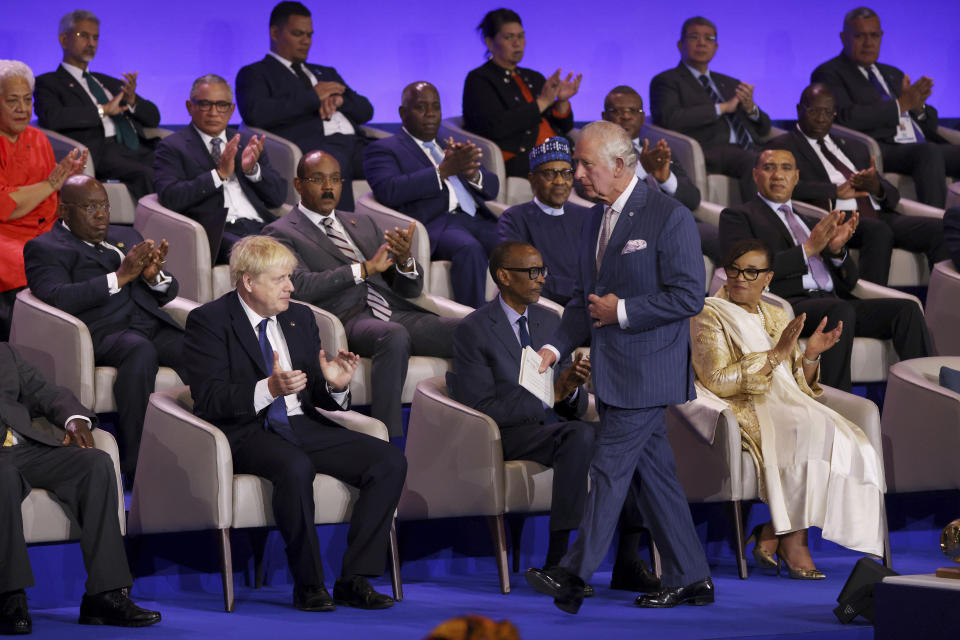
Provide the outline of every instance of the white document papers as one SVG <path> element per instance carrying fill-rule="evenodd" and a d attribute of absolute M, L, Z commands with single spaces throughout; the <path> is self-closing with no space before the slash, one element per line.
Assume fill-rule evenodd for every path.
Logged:
<path fill-rule="evenodd" d="M 542 359 L 539 354 L 529 346 L 523 348 L 521 355 L 521 362 L 519 378 L 519 384 L 530 392 L 548 406 L 552 407 L 555 401 L 554 390 L 554 371 L 552 366 L 542 374 L 538 372 Z"/>

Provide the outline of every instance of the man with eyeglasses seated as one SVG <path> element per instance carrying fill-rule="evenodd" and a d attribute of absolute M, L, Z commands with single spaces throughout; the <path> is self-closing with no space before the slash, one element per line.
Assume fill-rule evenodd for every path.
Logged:
<path fill-rule="evenodd" d="M 212 258 L 217 264 L 228 264 L 231 247 L 244 236 L 259 234 L 264 225 L 274 221 L 276 217 L 268 210 L 283 205 L 286 194 L 286 181 L 272 166 L 263 147 L 263 138 L 226 127 L 235 109 L 231 88 L 222 77 L 210 73 L 194 80 L 186 108 L 191 117 L 191 126 L 185 127 L 162 140 L 156 151 L 154 162 L 155 183 L 160 204 L 197 221 L 205 228 Z"/>
<path fill-rule="evenodd" d="M 453 297 L 458 303 L 477 308 L 485 302 L 487 257 L 497 243 L 496 219 L 483 202 L 495 199 L 499 191 L 498 178 L 481 166 L 482 151 L 472 143 L 458 143 L 438 137 L 442 114 L 438 91 L 431 83 L 420 81 L 409 84 L 403 89 L 399 111 L 403 131 L 370 144 L 364 155 L 364 170 L 376 201 L 421 221 L 429 233 L 432 260 L 450 260 Z"/>
<path fill-rule="evenodd" d="M 504 211 L 497 223 L 497 232 L 501 241 L 512 241 L 530 244 L 542 254 L 550 273 L 544 273 L 543 296 L 562 305 L 572 298 L 578 276 L 577 265 L 577 251 L 581 239 L 588 231 L 587 227 L 591 214 L 589 208 L 568 202 L 574 182 L 570 145 L 565 137 L 553 137 L 532 149 L 529 154 L 530 171 L 528 178 L 535 196 L 532 201 L 514 206 Z"/>
<path fill-rule="evenodd" d="M 372 359 L 371 380 L 371 415 L 385 423 L 391 437 L 402 437 L 401 395 L 411 355 L 451 358 L 453 331 L 459 319 L 440 317 L 421 308 L 408 299 L 420 296 L 423 291 L 423 267 L 410 254 L 414 222 L 407 228 L 382 229 L 368 214 L 336 211 L 344 183 L 337 159 L 324 151 L 315 151 L 302 156 L 293 185 L 301 197 L 300 203 L 289 213 L 264 228 L 264 234 L 276 238 L 293 252 L 299 261 L 292 275 L 294 298 L 320 307 L 336 315 L 344 325 L 350 351 Z"/>
<path fill-rule="evenodd" d="M 644 180 L 651 186 L 676 199 L 692 212 L 700 206 L 701 193 L 681 165 L 672 160 L 671 150 L 666 140 L 661 139 L 653 146 L 648 139 L 640 140 L 639 135 L 645 123 L 642 97 L 630 86 L 620 85 L 611 90 L 604 99 L 604 110 L 601 115 L 604 120 L 618 124 L 626 130 L 632 141 L 638 157 L 635 172 L 639 179 Z M 718 250 L 718 231 L 714 225 L 697 220 L 696 224 L 700 235 L 702 252 L 716 263 L 722 262 Z"/>
<path fill-rule="evenodd" d="M 949 256 L 944 241 L 943 225 L 940 219 L 898 214 L 895 210 L 900 198 L 900 192 L 878 172 L 865 146 L 847 143 L 842 139 L 832 137 L 829 133 L 837 112 L 835 99 L 828 85 L 815 83 L 805 89 L 797 106 L 798 122 L 793 130 L 768 142 L 765 148 L 789 150 L 793 153 L 800 176 L 793 197 L 827 210 L 859 211 L 860 217 L 858 227 L 848 246 L 860 250 L 858 265 L 860 274 L 867 281 L 887 285 L 893 247 L 925 253 L 931 266 Z"/>
<path fill-rule="evenodd" d="M 132 482 L 148 398 L 153 389 L 159 365 L 173 367 L 186 383 L 181 357 L 183 330 L 161 307 L 176 297 L 179 287 L 177 280 L 162 270 L 169 247 L 165 239 L 157 243 L 150 239 L 145 240 L 131 227 L 110 224 L 110 208 L 104 188 L 97 180 L 84 174 L 69 177 L 61 189 L 58 213 L 61 220 L 50 230 L 27 243 L 24 250 L 27 283 L 34 296 L 83 321 L 92 336 L 95 365 L 117 367 L 117 375 L 113 390 L 119 416 L 117 431 L 121 469 L 128 485 Z"/>
<path fill-rule="evenodd" d="M 833 211 L 821 220 L 805 219 L 794 212 L 791 201 L 799 177 L 793 152 L 771 148 L 759 155 L 754 175 L 760 193 L 746 204 L 724 210 L 719 220 L 721 250 L 728 253 L 739 240 L 757 238 L 772 250 L 774 276 L 769 286 L 772 293 L 784 298 L 791 304 L 796 315 L 807 314 L 800 336 L 810 336 L 825 316 L 829 319 L 823 331 L 831 331 L 842 322 L 842 334 L 836 346 L 821 355 L 821 382 L 844 391 L 851 390 L 851 357 L 854 337 L 891 339 L 901 360 L 924 357 L 930 353 L 930 342 L 922 311 L 912 300 L 888 298 L 858 299 L 850 295 L 859 277 L 857 266 L 846 247 L 861 218 L 856 210 L 849 217 L 843 211 Z"/>
<path fill-rule="evenodd" d="M 553 374 L 555 403 L 549 407 L 518 383 L 523 347 L 542 348 L 560 324 L 560 317 L 537 304 L 547 280 L 547 267 L 541 253 L 531 244 L 507 240 L 496 247 L 491 254 L 489 270 L 500 291 L 498 296 L 462 320 L 454 335 L 453 371 L 446 374 L 450 397 L 490 416 L 500 429 L 504 460 L 532 460 L 554 468 L 549 529 L 550 537 L 543 569 L 535 573 L 546 588 L 560 590 L 549 574 L 567 551 L 571 531 L 579 528 L 587 492 L 587 479 L 599 423 L 580 420 L 587 410 L 588 393 L 581 385 L 590 378 L 590 362 L 579 353 L 560 362 Z M 646 591 L 659 589 L 659 582 L 636 553 L 642 521 L 632 492 L 621 517 L 621 537 L 610 588 Z"/>
<path fill-rule="evenodd" d="M 158 127 L 161 115 L 155 104 L 136 93 L 138 72 L 124 72 L 122 80 L 102 73 L 92 73 L 89 67 L 98 50 L 100 21 L 96 15 L 87 10 L 75 10 L 63 16 L 59 24 L 59 41 L 63 51 L 63 58 L 59 68 L 36 77 L 35 105 L 39 126 L 69 136 L 89 149 L 99 180 L 115 179 L 124 183 L 135 201 L 153 190 L 152 160 L 154 140 L 144 137 L 144 128 Z"/>
<path fill-rule="evenodd" d="M 707 69 L 718 49 L 717 29 L 709 19 L 698 16 L 685 20 L 677 46 L 681 54 L 680 64 L 655 76 L 649 85 L 653 124 L 693 137 L 702 145 L 707 171 L 738 178 L 742 200 L 746 203 L 757 191 L 752 176 L 759 140 L 770 132 L 770 117 L 758 107 L 753 98 L 754 85 Z"/>

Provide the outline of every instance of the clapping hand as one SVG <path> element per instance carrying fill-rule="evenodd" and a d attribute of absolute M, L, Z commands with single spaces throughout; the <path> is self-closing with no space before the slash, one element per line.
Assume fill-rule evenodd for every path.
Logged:
<path fill-rule="evenodd" d="M 121 87 L 124 101 L 128 107 L 134 107 L 136 100 L 136 91 L 138 72 L 133 72 L 131 73 L 124 73 L 123 77 L 125 81 Z"/>
<path fill-rule="evenodd" d="M 481 149 L 472 142 L 455 142 L 450 138 L 444 151 L 444 160 L 439 164 L 438 169 L 441 179 L 446 179 L 454 175 L 461 175 L 471 182 L 475 182 L 480 170 L 482 155 Z"/>
<path fill-rule="evenodd" d="M 161 271 L 169 249 L 169 245 L 166 239 L 162 239 L 161 243 L 149 254 L 148 262 L 141 272 L 141 277 L 150 285 L 156 284 L 156 279 Z"/>
<path fill-rule="evenodd" d="M 339 350 L 336 357 L 332 360 L 328 361 L 326 358 L 325 351 L 321 349 L 319 353 L 319 360 L 322 373 L 325 379 L 333 392 L 342 392 L 346 390 L 359 364 L 359 356 L 343 349 Z"/>
<path fill-rule="evenodd" d="M 808 338 L 804 356 L 809 360 L 816 360 L 820 354 L 834 346 L 839 340 L 841 336 L 843 328 L 843 322 L 839 321 L 834 329 L 828 332 L 823 331 L 828 321 L 828 317 L 825 316 L 821 321 L 812 335 Z"/>
<path fill-rule="evenodd" d="M 101 105 L 105 114 L 107 115 L 114 116 L 118 115 L 129 109 L 129 105 L 121 105 L 120 103 L 124 98 L 125 94 L 121 91 L 105 104 Z"/>
<path fill-rule="evenodd" d="M 238 132 L 229 140 L 222 150 L 219 164 L 216 170 L 221 180 L 226 181 L 234 174 L 235 168 L 235 161 L 237 152 L 239 148 L 240 136 Z"/>
<path fill-rule="evenodd" d="M 253 173 L 264 146 L 264 137 L 253 135 L 245 147 L 241 156 L 241 163 L 243 172 L 248 175 Z"/>
<path fill-rule="evenodd" d="M 416 221 L 412 221 L 407 229 L 403 229 L 396 227 L 392 230 L 386 230 L 384 236 L 389 252 L 393 254 L 395 263 L 402 269 L 409 258 L 413 235 L 416 225 Z"/>
<path fill-rule="evenodd" d="M 144 270 L 151 261 L 151 257 L 154 250 L 154 242 L 150 238 L 139 243 L 129 250 L 123 259 L 120 266 L 116 272 L 119 287 L 121 288 L 142 274 Z"/>
<path fill-rule="evenodd" d="M 305 373 L 299 370 L 287 371 L 282 368 L 279 355 L 276 351 L 274 351 L 272 375 L 268 378 L 268 388 L 272 396 L 275 398 L 297 393 L 306 387 L 307 377 Z M 321 362 L 323 362 L 322 354 L 321 350 Z"/>
<path fill-rule="evenodd" d="M 735 91 L 735 95 L 739 100 L 739 106 L 748 114 L 752 113 L 756 105 L 753 100 L 754 85 L 741 82 L 737 87 Z"/>
<path fill-rule="evenodd" d="M 828 214 L 818 221 L 811 231 L 807 240 L 803 246 L 807 257 L 821 253 L 835 235 L 836 228 L 845 214 L 839 211 L 835 211 Z"/>
<path fill-rule="evenodd" d="M 68 177 L 82 173 L 85 167 L 88 156 L 88 152 L 85 148 L 82 153 L 78 148 L 74 148 L 65 156 L 61 159 L 48 176 L 47 181 L 54 191 L 59 191 L 65 181 Z"/>
<path fill-rule="evenodd" d="M 855 232 L 859 221 L 859 212 L 855 210 L 845 222 L 838 223 L 828 244 L 828 248 L 831 253 L 835 255 L 839 255 Z M 845 213 L 838 211 L 831 214 L 839 214 L 841 219 Z"/>
<path fill-rule="evenodd" d="M 865 170 L 860 171 L 851 175 L 849 179 L 850 184 L 859 192 L 864 192 L 864 194 L 870 194 L 879 195 L 881 187 L 878 173 L 876 167 L 875 159 L 871 156 L 870 161 L 870 168 Z"/>
<path fill-rule="evenodd" d="M 573 72 L 568 73 L 567 77 L 559 81 L 559 75 L 560 71 L 558 69 L 557 74 L 559 82 L 557 93 L 557 101 L 567 101 L 577 93 L 582 79 L 582 74 L 577 74 L 575 77 Z"/>
<path fill-rule="evenodd" d="M 806 319 L 806 314 L 803 313 L 789 322 L 782 332 L 777 344 L 774 348 L 774 352 L 778 360 L 783 361 L 788 359 L 793 353 Z"/>
<path fill-rule="evenodd" d="M 642 148 L 639 156 L 639 160 L 645 171 L 653 176 L 661 184 L 667 181 L 670 175 L 671 151 L 667 142 L 662 138 L 655 146 L 651 148 L 648 139 L 644 139 Z"/>

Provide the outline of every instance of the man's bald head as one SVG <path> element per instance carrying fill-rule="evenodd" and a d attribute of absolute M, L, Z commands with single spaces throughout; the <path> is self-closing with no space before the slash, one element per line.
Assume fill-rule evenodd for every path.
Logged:
<path fill-rule="evenodd" d="M 60 193 L 60 200 L 73 202 L 82 197 L 96 193 L 105 193 L 105 190 L 100 182 L 92 176 L 82 174 L 79 174 L 68 177 L 63 184 Z"/>
<path fill-rule="evenodd" d="M 404 127 L 410 134 L 419 140 L 426 142 L 433 141 L 436 137 L 442 117 L 440 98 L 437 90 L 430 82 L 418 81 L 408 85 L 403 89 L 399 114 Z"/>

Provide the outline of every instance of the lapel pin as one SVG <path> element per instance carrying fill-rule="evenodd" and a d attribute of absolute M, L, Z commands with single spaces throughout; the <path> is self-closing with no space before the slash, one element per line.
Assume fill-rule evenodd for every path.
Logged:
<path fill-rule="evenodd" d="M 633 211 L 629 211 L 631 212 L 628 212 L 628 217 L 632 217 L 634 216 L 634 212 Z"/>
<path fill-rule="evenodd" d="M 296 326 L 295 323 L 296 322 L 290 321 L 289 324 L 291 327 Z"/>
<path fill-rule="evenodd" d="M 357 223 L 355 219 L 351 219 L 350 222 L 352 225 L 356 226 Z"/>
<path fill-rule="evenodd" d="M 117 247 L 121 249 L 125 248 L 125 243 L 121 242 L 117 242 Z"/>

